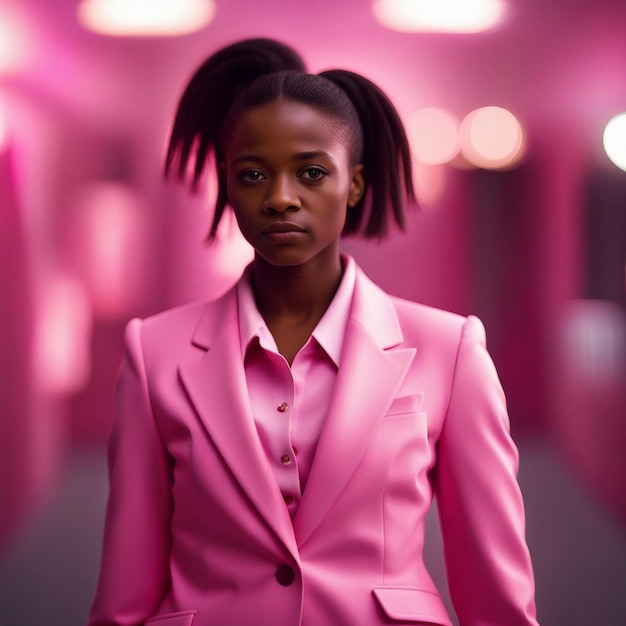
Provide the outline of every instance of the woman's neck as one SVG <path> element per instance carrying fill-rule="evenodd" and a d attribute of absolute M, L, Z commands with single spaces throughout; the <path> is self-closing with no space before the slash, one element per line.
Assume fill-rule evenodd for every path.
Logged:
<path fill-rule="evenodd" d="M 252 266 L 252 286 L 257 306 L 275 340 L 280 352 L 291 365 L 297 353 L 306 342 L 329 306 L 339 286 L 343 273 L 341 261 L 338 256 L 336 264 L 320 266 L 317 262 L 293 267 L 278 267 L 270 265 L 261 259 L 255 259 Z"/>
<path fill-rule="evenodd" d="M 265 319 L 282 317 L 295 318 L 305 318 L 320 312 L 320 318 L 328 307 L 334 296 L 341 281 L 343 270 L 341 260 L 339 256 L 330 261 L 322 262 L 312 261 L 303 265 L 283 267 L 270 265 L 261 258 L 255 258 L 252 267 L 252 285 L 257 307 Z"/>

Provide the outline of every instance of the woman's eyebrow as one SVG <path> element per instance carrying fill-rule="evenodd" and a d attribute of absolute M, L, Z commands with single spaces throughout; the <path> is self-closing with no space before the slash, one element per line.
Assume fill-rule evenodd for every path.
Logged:
<path fill-rule="evenodd" d="M 336 160 L 329 153 L 323 150 L 312 150 L 294 154 L 291 158 L 292 161 L 303 161 L 318 158 L 324 158 L 332 161 Z M 250 161 L 260 163 L 264 163 L 268 160 L 260 155 L 250 153 L 244 153 L 233 158 L 231 162 L 233 165 L 242 162 Z"/>
<path fill-rule="evenodd" d="M 253 154 L 240 154 L 233 158 L 231 162 L 233 164 L 246 161 L 263 162 L 265 161 L 261 156 Z"/>
<path fill-rule="evenodd" d="M 325 151 L 321 150 L 311 150 L 313 151 L 308 151 L 296 154 L 292 158 L 292 160 L 306 160 L 314 158 L 326 158 L 334 161 L 335 160 L 330 154 Z"/>

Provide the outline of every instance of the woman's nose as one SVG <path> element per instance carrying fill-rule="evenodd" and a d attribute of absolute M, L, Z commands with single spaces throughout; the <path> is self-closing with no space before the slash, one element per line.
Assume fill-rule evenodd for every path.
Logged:
<path fill-rule="evenodd" d="M 269 186 L 268 190 L 268 194 L 264 202 L 264 206 L 265 210 L 273 212 L 281 212 L 298 210 L 301 205 L 296 189 L 296 183 L 287 177 L 280 176 L 274 179 Z"/>

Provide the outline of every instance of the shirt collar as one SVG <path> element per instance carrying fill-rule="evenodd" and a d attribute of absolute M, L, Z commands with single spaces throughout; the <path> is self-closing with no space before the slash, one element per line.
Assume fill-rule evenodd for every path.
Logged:
<path fill-rule="evenodd" d="M 342 255 L 342 264 L 344 268 L 344 273 L 338 289 L 331 303 L 311 334 L 338 368 L 342 348 L 345 329 L 350 313 L 355 284 L 356 275 L 355 262 L 351 257 Z M 257 337 L 264 347 L 276 348 L 276 344 L 264 320 L 256 306 L 252 289 L 250 277 L 251 273 L 249 265 L 237 285 L 238 309 L 241 346 L 243 359 L 251 342 Z"/>

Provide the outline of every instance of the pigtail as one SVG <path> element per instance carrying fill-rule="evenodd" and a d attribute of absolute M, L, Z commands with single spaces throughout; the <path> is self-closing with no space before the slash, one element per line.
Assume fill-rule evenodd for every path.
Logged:
<path fill-rule="evenodd" d="M 343 70 L 329 70 L 319 74 L 337 85 L 347 94 L 357 111 L 363 132 L 363 149 L 362 158 L 366 195 L 348 213 L 344 234 L 354 234 L 360 232 L 364 220 L 363 234 L 368 238 L 383 238 L 388 232 L 390 211 L 396 224 L 404 231 L 406 226 L 405 205 L 417 206 L 412 176 L 411 154 L 406 133 L 398 112 L 383 91 L 373 83 L 359 74 Z"/>
<path fill-rule="evenodd" d="M 193 75 L 181 97 L 175 116 L 165 160 L 164 172 L 166 177 L 173 173 L 179 181 L 188 182 L 192 191 L 196 191 L 205 168 L 210 150 L 214 152 L 217 168 L 222 159 L 219 143 L 224 124 L 232 103 L 239 94 L 258 77 L 280 71 L 289 70 L 305 71 L 304 63 L 298 54 L 291 48 L 274 40 L 259 38 L 235 43 L 220 50 L 208 58 Z M 217 197 L 214 217 L 209 237 L 213 238 L 227 202 L 226 185 L 220 182 Z M 188 172 L 192 164 L 192 174 Z"/>

